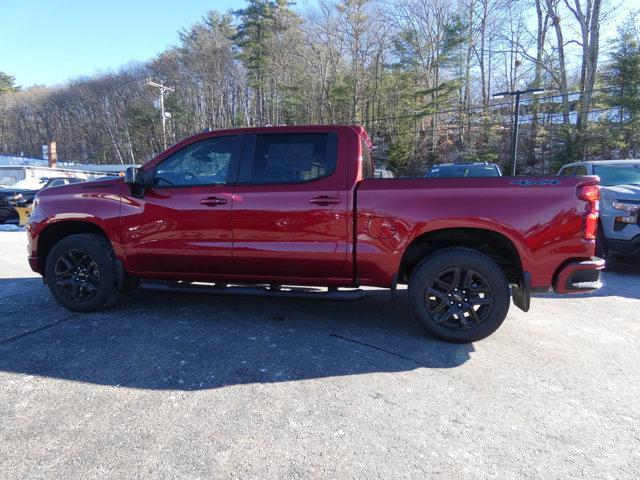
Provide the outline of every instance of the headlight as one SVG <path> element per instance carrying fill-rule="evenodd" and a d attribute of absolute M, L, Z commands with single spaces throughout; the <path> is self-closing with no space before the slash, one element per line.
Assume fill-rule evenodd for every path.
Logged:
<path fill-rule="evenodd" d="M 623 216 L 615 216 L 615 223 L 634 224 L 638 222 L 638 216 L 640 209 L 640 204 L 636 204 L 618 201 L 612 202 L 613 207 L 617 210 L 622 210 L 627 212 L 630 214 Z"/>
<path fill-rule="evenodd" d="M 640 204 L 635 204 L 623 202 L 615 201 L 613 203 L 613 207 L 616 209 L 621 210 L 625 210 L 631 212 L 637 212 L 640 208 Z"/>

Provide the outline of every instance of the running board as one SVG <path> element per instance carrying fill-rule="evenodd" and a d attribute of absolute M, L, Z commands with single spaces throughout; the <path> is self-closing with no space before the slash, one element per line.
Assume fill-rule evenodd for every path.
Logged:
<path fill-rule="evenodd" d="M 167 292 L 179 292 L 197 294 L 236 296 L 253 296 L 283 298 L 332 300 L 355 300 L 362 299 L 365 295 L 365 291 L 360 289 L 345 289 L 341 290 L 332 287 L 326 290 L 320 288 L 302 287 L 293 287 L 276 285 L 266 286 L 242 286 L 236 285 L 230 286 L 215 284 L 180 282 L 169 282 L 147 281 L 142 280 L 139 287 L 144 290 Z"/>

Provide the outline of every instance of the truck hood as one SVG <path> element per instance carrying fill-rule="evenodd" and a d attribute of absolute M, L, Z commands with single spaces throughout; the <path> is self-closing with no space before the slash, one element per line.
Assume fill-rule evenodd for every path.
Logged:
<path fill-rule="evenodd" d="M 124 181 L 122 177 L 117 177 L 115 176 L 110 178 L 109 177 L 92 181 L 75 183 L 62 186 L 46 188 L 39 191 L 37 196 L 40 198 L 44 198 L 59 195 L 66 195 L 74 193 L 91 193 L 93 189 L 97 193 L 105 193 L 105 187 L 109 185 L 118 186 Z"/>
<path fill-rule="evenodd" d="M 601 190 L 603 198 L 605 197 L 614 199 L 624 200 L 622 199 L 635 200 L 640 200 L 640 185 L 631 185 L 602 186 Z"/>

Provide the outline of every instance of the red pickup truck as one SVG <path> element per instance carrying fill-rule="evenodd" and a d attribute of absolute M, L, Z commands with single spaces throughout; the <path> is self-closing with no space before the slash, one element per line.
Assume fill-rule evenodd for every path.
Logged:
<path fill-rule="evenodd" d="M 43 276 L 54 297 L 67 309 L 90 312 L 102 307 L 143 278 L 147 288 L 235 293 L 246 287 L 248 293 L 353 299 L 361 285 L 395 289 L 398 283 L 407 284 L 411 315 L 431 334 L 450 342 L 478 341 L 494 332 L 504 320 L 512 297 L 515 305 L 527 311 L 531 292 L 584 293 L 598 288 L 603 261 L 593 257 L 597 222 L 599 190 L 597 177 L 544 177 L 375 179 L 371 155 L 371 142 L 363 128 L 351 126 L 300 126 L 238 129 L 203 133 L 182 141 L 139 168 L 129 169 L 124 177 L 43 190 L 37 197 L 28 227 L 30 266 Z"/>

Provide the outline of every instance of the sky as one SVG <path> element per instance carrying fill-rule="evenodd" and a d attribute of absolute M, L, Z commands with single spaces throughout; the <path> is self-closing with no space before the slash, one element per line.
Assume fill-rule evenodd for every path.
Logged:
<path fill-rule="evenodd" d="M 245 4 L 242 0 L 0 0 L 0 70 L 16 77 L 16 83 L 25 87 L 36 84 L 47 85 L 59 84 L 75 77 L 94 74 L 100 71 L 116 70 L 121 66 L 133 61 L 145 61 L 151 59 L 167 47 L 178 42 L 178 31 L 195 23 L 209 10 L 225 11 L 240 8 Z"/>
<path fill-rule="evenodd" d="M 26 87 L 36 84 L 43 85 L 54 85 L 63 83 L 70 79 L 118 69 L 127 63 L 148 61 L 168 47 L 178 43 L 178 32 L 198 21 L 209 10 L 225 11 L 241 8 L 245 5 L 244 0 L 0 0 L 0 70 L 15 77 L 17 84 Z M 603 29 L 602 41 L 614 35 L 616 25 L 623 20 L 630 10 L 640 0 L 613 0 L 618 7 L 614 9 L 613 18 Z M 297 0 L 298 9 L 313 4 L 313 0 Z"/>

